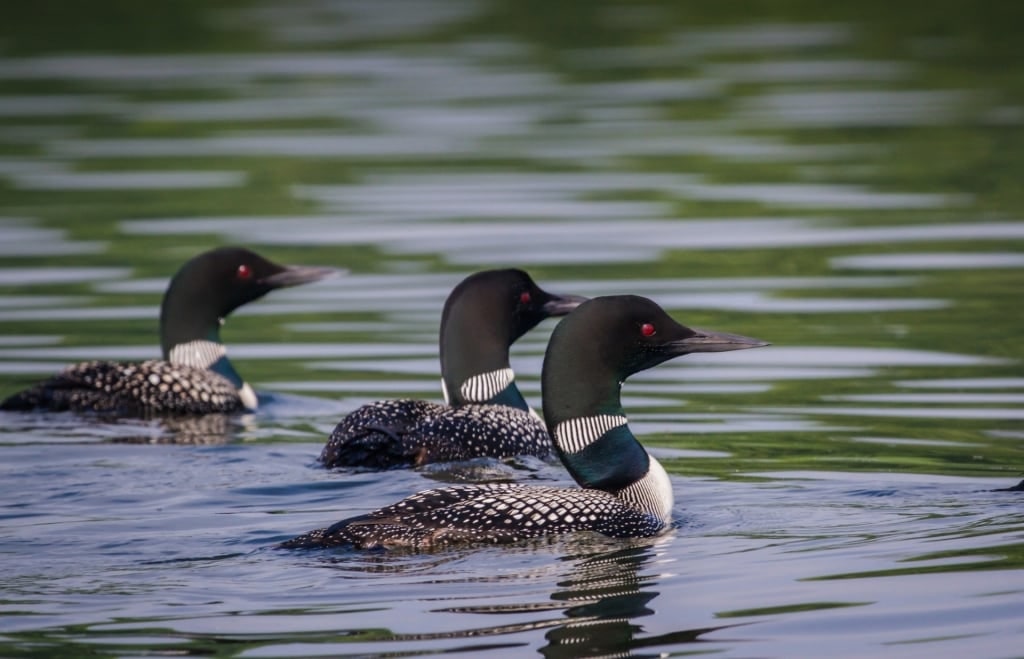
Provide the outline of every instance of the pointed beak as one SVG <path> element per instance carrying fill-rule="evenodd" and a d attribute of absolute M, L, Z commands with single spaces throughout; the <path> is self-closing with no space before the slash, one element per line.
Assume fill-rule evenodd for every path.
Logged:
<path fill-rule="evenodd" d="M 584 302 L 588 300 L 586 297 L 574 295 L 561 295 L 549 294 L 550 299 L 542 305 L 544 312 L 551 316 L 563 316 L 567 314 Z"/>
<path fill-rule="evenodd" d="M 696 334 L 692 336 L 672 342 L 667 345 L 683 354 L 701 352 L 722 352 L 769 346 L 768 342 L 740 335 L 709 331 L 691 328 Z"/>
<path fill-rule="evenodd" d="M 343 269 L 309 266 L 287 266 L 281 271 L 264 278 L 261 282 L 272 289 L 296 286 L 314 282 L 330 277 L 343 274 L 347 271 Z"/>

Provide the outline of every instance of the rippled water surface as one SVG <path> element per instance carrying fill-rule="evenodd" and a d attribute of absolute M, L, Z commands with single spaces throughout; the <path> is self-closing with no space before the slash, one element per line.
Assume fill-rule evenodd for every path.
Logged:
<path fill-rule="evenodd" d="M 672 2 L 336 1 L 221 0 L 160 5 L 105 2 L 22 6 L 0 25 L 0 395 L 6 395 L 74 360 L 157 357 L 157 313 L 167 279 L 184 259 L 215 244 L 241 243 L 282 262 L 344 266 L 347 276 L 272 294 L 234 314 L 222 332 L 238 370 L 261 391 L 261 411 L 241 417 L 107 423 L 74 416 L 0 413 L 0 654 L 7 656 L 357 656 L 469 652 L 484 656 L 603 656 L 620 655 L 1018 657 L 1024 640 L 1024 494 L 1008 489 L 1024 478 L 1024 390 L 1021 297 L 1024 286 L 1024 89 L 1016 5 L 987 10 L 954 1 L 922 13 L 880 2 L 844 8 L 790 2 L 787 11 L 683 8 Z M 757 351 L 689 356 L 631 378 L 622 399 L 634 429 L 674 477 L 677 525 L 664 537 L 632 541 L 576 536 L 504 547 L 414 554 L 276 551 L 276 542 L 442 482 L 509 480 L 571 485 L 561 466 L 533 460 L 440 465 L 415 472 L 325 472 L 314 464 L 327 433 L 344 413 L 377 397 L 440 397 L 436 341 L 441 305 L 452 286 L 473 269 L 508 265 L 526 268 L 548 290 L 589 295 L 636 293 L 652 297 L 687 324 L 756 336 L 774 345 Z M 515 345 L 512 360 L 527 398 L 539 406 L 541 360 L 552 320 Z"/>

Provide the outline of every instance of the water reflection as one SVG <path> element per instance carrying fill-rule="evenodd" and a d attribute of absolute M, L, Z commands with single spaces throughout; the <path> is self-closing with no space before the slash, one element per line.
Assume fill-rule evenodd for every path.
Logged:
<path fill-rule="evenodd" d="M 851 91 L 779 92 L 761 95 L 745 102 L 738 112 L 739 118 L 746 122 L 800 129 L 820 129 L 841 126 L 919 126 L 948 124 L 963 115 L 969 107 L 971 93 L 964 91 L 863 90 Z"/>
<path fill-rule="evenodd" d="M 658 635 L 645 634 L 639 619 L 653 614 L 659 592 L 651 589 L 657 586 L 657 575 L 644 574 L 658 557 L 653 546 L 641 546 L 609 551 L 581 558 L 577 557 L 569 578 L 559 582 L 562 589 L 551 594 L 552 600 L 564 602 L 569 605 L 565 612 L 570 621 L 544 634 L 548 644 L 539 650 L 546 657 L 635 656 L 634 651 L 643 648 L 666 645 L 671 646 L 700 642 L 702 635 L 725 628 L 729 625 L 676 631 Z"/>
<path fill-rule="evenodd" d="M 680 61 L 690 61 L 724 53 L 736 54 L 785 52 L 795 49 L 833 46 L 850 41 L 853 35 L 851 26 L 839 23 L 812 23 L 761 22 L 755 25 L 740 25 L 728 27 L 707 27 L 676 32 L 667 44 L 647 47 L 641 46 L 613 47 L 605 46 L 599 49 L 577 49 L 568 51 L 575 66 L 605 69 L 630 68 L 645 68 L 652 65 L 677 66 Z M 657 24 L 656 9 L 650 23 Z"/>
<path fill-rule="evenodd" d="M 492 576 L 459 576 L 459 570 L 453 567 L 475 551 L 456 551 L 416 558 L 360 556 L 324 557 L 319 564 L 343 574 L 380 574 L 435 575 L 430 581 L 451 585 L 466 581 L 503 583 L 514 592 L 518 583 L 554 581 L 555 590 L 540 599 L 521 599 L 499 595 L 485 601 L 433 608 L 426 613 L 425 627 L 448 627 L 446 631 L 412 632 L 400 630 L 420 624 L 397 620 L 387 625 L 373 645 L 363 645 L 358 642 L 370 629 L 348 629 L 341 632 L 356 643 L 291 646 L 293 651 L 314 655 L 367 650 L 396 653 L 453 647 L 434 643 L 443 640 L 509 636 L 508 641 L 494 640 L 485 647 L 518 647 L 521 633 L 545 629 L 546 644 L 537 650 L 546 657 L 626 656 L 641 648 L 701 642 L 703 635 L 733 625 L 719 625 L 654 634 L 646 633 L 639 619 L 653 615 L 658 607 L 658 585 L 668 561 L 664 549 L 666 538 L 629 541 L 616 541 L 584 534 L 564 538 L 541 540 L 502 549 L 514 556 L 537 552 L 562 554 L 552 562 L 512 574 L 499 572 Z M 459 626 L 458 616 L 475 620 L 482 616 L 499 617 L 499 623 L 482 626 Z"/>
<path fill-rule="evenodd" d="M 79 268 L 71 267 L 50 266 L 43 268 L 0 268 L 0 286 L 23 286 L 56 284 L 61 283 L 66 284 L 110 280 L 119 280 L 126 279 L 130 274 L 130 270 L 125 268 L 107 267 Z M 32 299 L 21 295 L 20 299 L 27 304 Z M 160 290 L 161 292 L 166 288 L 166 280 Z M 4 236 L 14 238 L 4 230 Z"/>
<path fill-rule="evenodd" d="M 844 407 L 826 406 L 804 407 L 788 407 L 772 408 L 773 411 L 795 414 L 824 415 L 883 418 L 890 417 L 900 417 L 930 419 L 977 419 L 1000 420 L 1024 420 L 1024 408 L 966 407 L 860 407 L 852 406 Z"/>
<path fill-rule="evenodd" d="M 703 68 L 712 78 L 725 79 L 735 82 L 758 83 L 793 83 L 815 81 L 829 82 L 838 79 L 850 81 L 857 80 L 874 81 L 902 79 L 911 75 L 913 67 L 907 62 L 875 60 L 837 59 L 832 58 L 820 60 L 780 59 L 734 63 L 710 63 Z"/>
<path fill-rule="evenodd" d="M 748 12 L 673 3 L 578 3 L 570 17 L 536 3 L 414 0 L 257 2 L 181 5 L 181 26 L 133 30 L 114 21 L 59 38 L 53 21 L 4 21 L 0 97 L 0 258 L 0 377 L 6 390 L 77 357 L 148 358 L 161 267 L 188 247 L 226 240 L 302 251 L 311 263 L 348 259 L 355 275 L 251 309 L 230 347 L 261 391 L 309 392 L 318 398 L 277 393 L 255 416 L 203 428 L 13 416 L 0 419 L 4 611 L 0 655 L 171 654 L 267 656 L 455 652 L 573 656 L 600 652 L 796 656 L 1000 656 L 1020 645 L 1020 491 L 988 492 L 1021 478 L 1019 297 L 1024 235 L 1019 193 L 1021 112 L 1016 16 L 942 5 L 922 15 L 886 2 L 851 13 L 817 5 Z M 695 357 L 648 374 L 625 387 L 636 424 L 675 475 L 682 518 L 677 534 L 663 543 L 568 543 L 418 557 L 335 555 L 312 561 L 263 549 L 328 516 L 371 509 L 442 479 L 567 479 L 553 465 L 487 465 L 374 477 L 312 469 L 326 433 L 343 413 L 373 397 L 417 394 L 438 397 L 436 332 L 443 296 L 468 270 L 502 264 L 535 266 L 562 289 L 597 294 L 644 293 L 711 327 L 735 316 L 778 347 L 708 362 Z M 526 394 L 536 401 L 544 336 L 517 343 L 513 358 Z M 130 37 L 170 34 L 205 51 L 138 55 Z M 163 445 L 176 436 L 201 438 L 193 444 Z"/>
<path fill-rule="evenodd" d="M 870 254 L 835 258 L 831 260 L 832 267 L 836 269 L 875 270 L 952 270 L 975 269 L 1017 268 L 1024 267 L 1024 253 L 990 252 L 967 253 L 961 252 L 945 252 L 923 253 L 916 252 L 900 254 Z"/>
<path fill-rule="evenodd" d="M 8 176 L 15 188 L 30 190 L 143 190 L 216 188 L 242 186 L 246 181 L 247 175 L 243 172 L 215 171 L 196 171 L 124 172 L 120 171 L 102 172 L 71 172 L 21 173 Z"/>
<path fill-rule="evenodd" d="M 979 404 L 1024 404 L 1024 394 L 988 393 L 957 393 L 943 394 L 939 393 L 909 394 L 900 393 L 894 394 L 887 393 L 885 394 L 865 394 L 834 396 L 823 397 L 827 400 L 832 400 L 852 402 L 910 403 L 939 404 L 960 404 L 964 405 Z"/>
<path fill-rule="evenodd" d="M 3 412 L 0 440 L 3 444 L 49 444 L 82 443 L 98 441 L 125 444 L 178 444 L 217 445 L 237 440 L 242 433 L 256 429 L 252 415 L 233 416 L 213 414 L 194 417 L 163 417 L 151 419 L 120 419 L 98 415 L 79 415 L 71 413 L 19 413 Z"/>
<path fill-rule="evenodd" d="M 0 241 L 0 257 L 17 257 L 50 256 L 99 253 L 106 249 L 107 243 L 99 241 L 86 241 L 70 240 L 66 237 L 68 231 L 38 227 L 26 221 L 7 217 L 0 217 L 0 231 L 4 239 Z"/>
<path fill-rule="evenodd" d="M 75 116 L 85 114 L 113 114 L 123 111 L 124 107 L 116 97 L 96 95 L 51 95 L 4 95 L 4 102 L 0 107 L 0 117 Z"/>
<path fill-rule="evenodd" d="M 843 226 L 821 221 L 767 217 L 757 219 L 726 217 L 710 220 L 687 219 L 668 222 L 657 220 L 565 220 L 554 223 L 539 221 L 526 224 L 493 218 L 485 222 L 413 220 L 409 211 L 373 209 L 372 216 L 383 221 L 367 224 L 368 213 L 340 219 L 331 217 L 293 218 L 286 225 L 276 221 L 253 222 L 251 218 L 224 218 L 137 220 L 122 222 L 124 232 L 140 235 L 180 235 L 213 232 L 233 241 L 252 240 L 269 244 L 287 245 L 321 243 L 342 245 L 361 244 L 378 245 L 397 255 L 441 254 L 455 264 L 480 265 L 498 262 L 516 264 L 560 264 L 599 256 L 603 262 L 629 262 L 657 260 L 669 249 L 705 250 L 816 247 L 927 241 L 999 241 L 1024 239 L 1024 222 L 981 222 L 875 226 Z M 536 220 L 545 220 L 543 214 L 536 214 Z"/>
<path fill-rule="evenodd" d="M 153 444 L 220 445 L 239 441 L 289 436 L 306 441 L 322 439 L 327 431 L 308 432 L 308 426 L 319 419 L 327 423 L 340 418 L 352 408 L 344 401 L 333 401 L 272 392 L 260 391 L 258 395 L 260 404 L 259 412 L 233 415 L 213 414 L 198 416 L 162 416 L 150 418 L 119 418 L 96 414 L 33 412 L 0 412 L 0 444 L 14 445 L 23 444 L 35 445 L 100 442 L 119 444 Z"/>
<path fill-rule="evenodd" d="M 965 377 L 963 378 L 951 378 L 908 380 L 900 380 L 893 383 L 902 387 L 932 389 L 999 389 L 1024 388 L 1024 378 L 1012 377 L 993 377 L 975 378 Z"/>

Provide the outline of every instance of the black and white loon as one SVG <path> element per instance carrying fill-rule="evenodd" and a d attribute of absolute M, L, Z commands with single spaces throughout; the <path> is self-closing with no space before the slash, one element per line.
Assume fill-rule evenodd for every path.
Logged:
<path fill-rule="evenodd" d="M 484 457 L 500 458 L 522 455 L 549 456 L 553 449 L 547 430 L 517 388 L 509 360 L 509 348 L 515 341 L 547 317 L 565 315 L 586 298 L 552 294 L 540 289 L 526 273 L 516 268 L 475 272 L 455 287 L 445 302 L 440 327 L 440 353 L 443 393 L 447 405 L 411 399 L 377 401 L 358 408 L 346 416 L 335 428 L 318 458 L 325 467 L 354 466 L 381 469 Z"/>
<path fill-rule="evenodd" d="M 172 278 L 163 298 L 160 313 L 160 331 L 162 359 L 139 362 L 90 361 L 70 366 L 54 376 L 0 402 L 0 410 L 34 410 L 94 412 L 115 416 L 135 416 L 224 413 L 255 409 L 258 405 L 256 394 L 235 370 L 220 339 L 220 327 L 231 312 L 275 289 L 317 281 L 337 271 L 330 268 L 278 265 L 249 250 L 236 247 L 222 247 L 205 252 L 186 262 Z"/>
<path fill-rule="evenodd" d="M 651 300 L 633 295 L 592 298 L 566 317 L 554 330 L 543 361 L 542 388 L 544 416 L 562 461 L 581 488 L 563 488 L 509 483 L 462 485 L 423 491 L 392 505 L 286 541 L 282 548 L 345 546 L 357 548 L 406 548 L 422 550 L 458 543 L 506 543 L 526 538 L 580 531 L 593 531 L 615 537 L 639 537 L 657 535 L 668 527 L 673 506 L 671 481 L 662 466 L 645 450 L 630 431 L 620 400 L 621 385 L 628 376 L 678 356 L 696 352 L 717 352 L 759 347 L 768 344 L 748 337 L 690 329 L 679 324 Z"/>

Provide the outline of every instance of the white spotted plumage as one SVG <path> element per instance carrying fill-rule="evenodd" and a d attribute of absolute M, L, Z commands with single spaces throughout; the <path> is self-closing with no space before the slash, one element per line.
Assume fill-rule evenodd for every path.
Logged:
<path fill-rule="evenodd" d="M 70 366 L 53 377 L 20 394 L 25 401 L 37 406 L 55 410 L 66 410 L 115 414 L 119 416 L 143 416 L 151 414 L 200 414 L 237 412 L 243 407 L 238 391 L 229 380 L 212 371 L 158 360 L 134 363 L 99 361 L 86 362 Z"/>
<path fill-rule="evenodd" d="M 354 465 L 373 468 L 422 465 L 426 463 L 465 460 L 482 457 L 509 457 L 523 455 L 550 456 L 552 444 L 544 424 L 530 412 L 502 405 L 471 404 L 455 408 L 419 400 L 403 399 L 370 403 L 350 413 L 335 428 L 321 452 L 320 461 L 328 467 Z"/>
<path fill-rule="evenodd" d="M 464 542 L 504 543 L 544 535 L 583 531 L 593 531 L 616 537 L 652 536 L 668 529 L 674 500 L 670 478 L 657 460 L 649 455 L 649 468 L 644 476 L 615 493 L 583 488 L 561 488 L 516 484 L 465 485 L 422 491 L 392 505 L 295 538 L 281 546 L 293 548 L 351 545 L 359 548 L 402 547 L 420 550 Z M 598 439 L 602 434 L 626 424 L 625 416 L 599 415 L 572 420 L 580 423 L 557 426 L 569 428 L 571 436 Z M 448 418 L 452 425 L 440 424 L 438 437 L 429 437 L 427 446 L 439 446 L 438 438 L 466 428 L 464 424 L 443 413 L 438 418 Z M 500 406 L 469 406 L 450 411 L 480 415 L 473 408 L 493 408 L 492 413 L 507 412 L 530 418 L 526 412 Z M 454 446 L 473 448 L 472 434 L 452 437 Z M 609 429 L 595 437 L 591 435 L 603 426 Z"/>
<path fill-rule="evenodd" d="M 350 545 L 362 548 L 401 547 L 423 550 L 470 541 L 504 543 L 546 535 L 585 531 L 592 531 L 615 537 L 653 536 L 665 528 L 662 521 L 610 494 L 599 490 L 502 483 L 494 484 L 462 485 L 422 491 L 392 505 L 295 538 L 281 545 L 289 548 L 320 547 Z"/>

